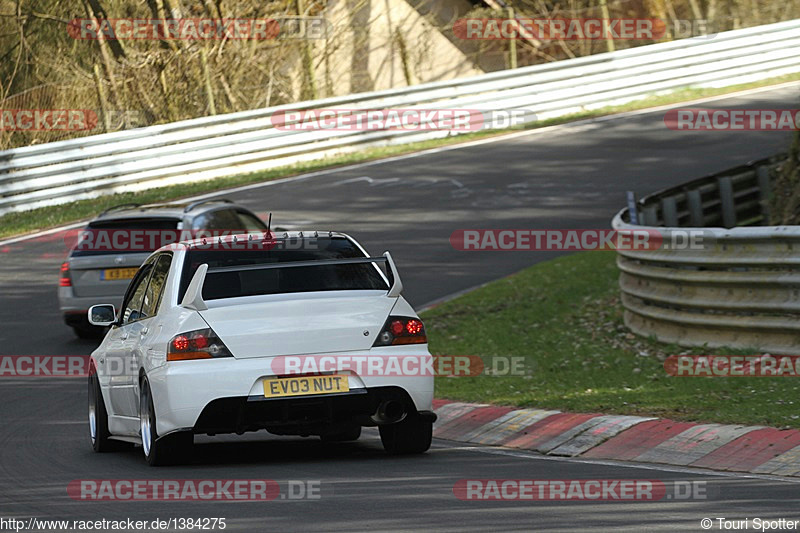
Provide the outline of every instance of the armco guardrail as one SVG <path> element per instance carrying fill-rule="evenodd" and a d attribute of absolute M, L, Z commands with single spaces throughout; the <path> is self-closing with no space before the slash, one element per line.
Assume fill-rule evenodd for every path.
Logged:
<path fill-rule="evenodd" d="M 272 168 L 374 145 L 410 142 L 449 135 L 448 131 L 290 131 L 275 128 L 271 119 L 276 112 L 303 109 L 345 108 L 350 109 L 377 109 L 406 108 L 429 109 L 456 108 L 489 111 L 525 111 L 523 123 L 633 100 L 650 94 L 690 86 L 726 86 L 800 71 L 800 19 L 702 37 L 657 44 L 473 77 L 419 85 L 402 89 L 358 94 L 210 117 L 21 148 L 0 152 L 0 213 L 56 204 L 101 194 L 218 177 Z"/>
<path fill-rule="evenodd" d="M 739 167 L 648 196 L 638 203 L 639 225 L 630 224 L 628 208 L 617 214 L 612 223 L 615 229 L 659 230 L 666 235 L 688 228 L 703 230 L 703 249 L 660 249 L 652 251 L 617 250 L 617 264 L 620 270 L 620 285 L 626 325 L 635 333 L 686 346 L 725 346 L 754 349 L 775 354 L 800 354 L 800 226 L 741 226 L 768 222 L 768 202 L 771 178 L 786 156 L 777 156 Z"/>

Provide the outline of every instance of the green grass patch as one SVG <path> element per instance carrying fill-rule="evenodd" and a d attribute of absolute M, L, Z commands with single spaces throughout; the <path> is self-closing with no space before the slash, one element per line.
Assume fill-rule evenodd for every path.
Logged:
<path fill-rule="evenodd" d="M 763 425 L 800 428 L 798 380 L 785 377 L 692 378 L 667 376 L 662 361 L 671 354 L 757 354 L 755 350 L 740 350 L 678 347 L 633 335 L 624 327 L 618 287 L 618 273 L 613 252 L 582 252 L 543 262 L 423 313 L 432 353 L 437 354 L 525 357 L 526 375 L 509 377 L 492 376 L 436 378 L 436 396 L 447 399 L 524 407 L 550 408 L 571 411 L 655 416 L 680 420 Z"/>
<path fill-rule="evenodd" d="M 137 192 L 123 193 L 15 213 L 10 213 L 0 217 L 0 238 L 8 237 L 54 227 L 90 218 L 106 208 L 119 204 L 132 202 L 145 203 L 170 201 L 248 184 L 264 182 L 309 172 L 415 152 L 422 150 L 531 129 L 613 114 L 724 94 L 759 87 L 800 80 L 800 73 L 752 83 L 714 89 L 684 89 L 661 95 L 656 95 L 619 106 L 613 106 L 543 121 L 521 127 L 499 130 L 489 130 L 398 146 L 369 148 L 359 152 L 264 171 L 184 184 L 161 187 Z"/>

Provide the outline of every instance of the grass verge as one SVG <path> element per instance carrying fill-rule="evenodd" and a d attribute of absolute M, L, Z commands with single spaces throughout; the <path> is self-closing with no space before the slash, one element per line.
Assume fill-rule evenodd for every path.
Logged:
<path fill-rule="evenodd" d="M 370 148 L 360 152 L 264 171 L 184 184 L 161 187 L 137 192 L 128 192 L 27 211 L 7 214 L 0 217 L 0 238 L 4 238 L 58 226 L 92 217 L 97 213 L 111 206 L 130 202 L 147 203 L 169 201 L 249 184 L 268 181 L 314 171 L 410 153 L 426 149 L 466 142 L 473 140 L 552 125 L 675 103 L 792 81 L 800 80 L 800 73 L 751 83 L 712 89 L 684 89 L 661 95 L 656 95 L 620 106 L 614 106 L 556 118 L 521 127 L 501 130 L 490 130 L 398 146 Z"/>
<path fill-rule="evenodd" d="M 432 353 L 440 354 L 525 357 L 526 375 L 509 377 L 492 376 L 437 378 L 437 397 L 462 401 L 574 411 L 654 416 L 680 420 L 763 425 L 800 428 L 798 381 L 784 377 L 687 378 L 667 376 L 662 361 L 671 354 L 754 354 L 754 351 L 679 347 L 635 336 L 624 328 L 613 252 L 582 252 L 540 263 L 514 275 L 495 282 L 423 313 Z"/>

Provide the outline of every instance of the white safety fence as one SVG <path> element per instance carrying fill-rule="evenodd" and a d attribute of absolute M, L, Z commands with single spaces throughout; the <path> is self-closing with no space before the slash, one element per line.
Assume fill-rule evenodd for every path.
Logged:
<path fill-rule="evenodd" d="M 456 134 L 447 130 L 321 130 L 301 131 L 275 127 L 275 114 L 292 110 L 335 109 L 345 110 L 392 109 L 466 109 L 514 114 L 520 124 L 628 102 L 636 99 L 687 87 L 717 87 L 749 82 L 800 71 L 800 19 L 713 35 L 650 45 L 608 53 L 465 78 L 382 91 L 312 101 L 190 120 L 15 149 L 0 152 L 0 214 L 119 192 L 208 179 L 273 168 L 375 146 L 413 142 Z"/>

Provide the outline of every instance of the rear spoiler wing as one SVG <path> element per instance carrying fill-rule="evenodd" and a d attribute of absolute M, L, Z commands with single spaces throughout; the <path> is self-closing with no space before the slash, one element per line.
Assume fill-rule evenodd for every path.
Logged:
<path fill-rule="evenodd" d="M 208 264 L 201 264 L 197 269 L 188 287 L 180 306 L 189 309 L 200 311 L 209 309 L 202 298 L 203 287 L 207 273 L 214 273 L 235 272 L 253 270 L 262 270 L 282 268 L 290 268 L 333 265 L 377 263 L 386 263 L 390 287 L 387 296 L 396 298 L 400 296 L 403 288 L 396 266 L 388 250 L 380 257 L 372 257 L 341 259 L 269 263 L 264 264 L 221 267 L 209 269 Z"/>

